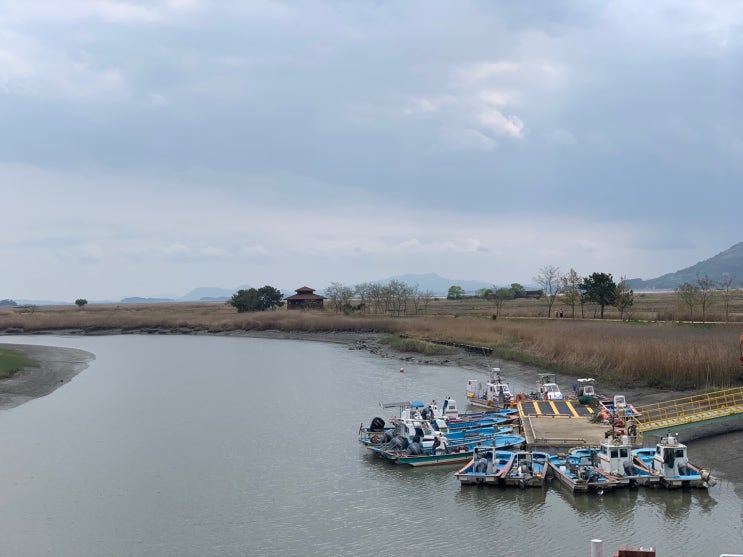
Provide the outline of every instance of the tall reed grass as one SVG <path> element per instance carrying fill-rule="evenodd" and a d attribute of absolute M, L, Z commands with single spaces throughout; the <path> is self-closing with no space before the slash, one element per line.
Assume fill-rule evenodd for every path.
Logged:
<path fill-rule="evenodd" d="M 32 310 L 0 309 L 0 331 L 6 334 L 72 331 L 82 334 L 135 333 L 217 334 L 244 331 L 270 331 L 317 333 L 349 332 L 386 334 L 409 340 L 398 345 L 398 350 L 433 351 L 424 341 L 444 341 L 484 346 L 494 349 L 494 357 L 526 362 L 552 371 L 593 376 L 609 382 L 682 389 L 693 388 L 722 388 L 743 383 L 739 336 L 743 329 L 740 324 L 718 323 L 705 325 L 673 322 L 627 322 L 607 320 L 501 317 L 494 320 L 491 313 L 480 307 L 454 306 L 440 300 L 431 315 L 399 318 L 353 314 L 348 316 L 327 311 L 291 311 L 283 310 L 255 313 L 238 313 L 231 307 L 220 304 L 93 305 L 80 309 L 76 307 L 42 307 Z"/>

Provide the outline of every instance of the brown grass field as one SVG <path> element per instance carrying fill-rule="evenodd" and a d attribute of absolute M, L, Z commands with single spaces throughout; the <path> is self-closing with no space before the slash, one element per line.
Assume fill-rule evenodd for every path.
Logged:
<path fill-rule="evenodd" d="M 104 305 L 22 308 L 4 308 L 0 310 L 0 334 L 26 334 L 75 331 L 84 334 L 129 333 L 214 334 L 248 331 L 274 331 L 313 333 L 351 332 L 384 334 L 416 340 L 456 342 L 494 348 L 493 357 L 524 362 L 552 371 L 593 376 L 614 384 L 633 384 L 676 389 L 715 389 L 743 384 L 740 336 L 743 331 L 743 300 L 735 299 L 729 308 L 729 322 L 720 321 L 719 308 L 711 306 L 707 311 L 708 323 L 684 321 L 684 311 L 673 294 L 648 294 L 636 297 L 633 311 L 621 322 L 615 309 L 607 308 L 604 320 L 594 319 L 593 307 L 583 318 L 570 318 L 570 307 L 555 305 L 552 312 L 562 307 L 565 318 L 547 318 L 547 306 L 543 300 L 520 300 L 505 303 L 497 320 L 493 303 L 476 298 L 454 301 L 439 299 L 430 301 L 425 313 L 414 317 L 394 317 L 335 313 L 327 307 L 324 311 L 290 311 L 283 309 L 257 313 L 238 313 L 229 305 L 214 303 L 187 303 L 136 305 Z M 418 342 L 409 349 L 420 351 L 428 344 Z M 433 353 L 441 348 L 435 345 L 428 345 Z"/>

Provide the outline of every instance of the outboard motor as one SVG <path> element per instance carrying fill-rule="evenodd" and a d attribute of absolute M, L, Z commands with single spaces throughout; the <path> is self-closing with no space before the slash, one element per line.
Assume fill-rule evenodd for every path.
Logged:
<path fill-rule="evenodd" d="M 635 475 L 635 472 L 633 464 L 628 460 L 625 460 L 623 463 L 624 475 L 629 476 Z"/>
<path fill-rule="evenodd" d="M 716 485 L 717 484 L 717 480 L 707 471 L 706 470 L 702 470 L 701 472 L 701 476 L 702 480 L 706 483 L 708 487 L 712 487 Z"/>
<path fill-rule="evenodd" d="M 387 450 L 406 449 L 408 445 L 408 440 L 401 436 L 394 436 L 390 441 L 387 446 Z"/>
<path fill-rule="evenodd" d="M 487 471 L 487 467 L 488 461 L 484 458 L 480 458 L 475 465 L 475 472 L 485 472 Z"/>
<path fill-rule="evenodd" d="M 409 445 L 405 452 L 406 452 L 407 455 L 412 455 L 416 456 L 422 454 L 422 447 L 420 443 L 414 442 Z"/>
<path fill-rule="evenodd" d="M 383 431 L 385 426 L 385 422 L 383 418 L 377 417 L 376 417 L 371 421 L 370 430 L 370 431 L 377 432 Z"/>

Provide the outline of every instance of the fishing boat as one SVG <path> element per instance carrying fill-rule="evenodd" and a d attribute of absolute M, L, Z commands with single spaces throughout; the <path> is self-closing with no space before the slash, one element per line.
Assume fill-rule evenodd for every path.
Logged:
<path fill-rule="evenodd" d="M 598 393 L 595 388 L 595 379 L 591 378 L 578 378 L 575 386 L 576 390 L 576 397 L 581 404 L 590 404 L 594 402 L 605 403 L 609 403 L 610 400 L 608 396 Z"/>
<path fill-rule="evenodd" d="M 550 456 L 547 452 L 519 450 L 514 452 L 509 462 L 503 469 L 501 475 L 504 485 L 508 486 L 525 487 L 543 487 L 549 468 L 549 460 Z"/>
<path fill-rule="evenodd" d="M 450 432 L 478 429 L 487 434 L 492 434 L 496 432 L 494 428 L 509 421 L 506 417 L 496 415 L 488 416 L 482 414 L 474 415 L 459 415 L 457 408 L 456 401 L 449 399 L 450 405 L 453 411 L 447 416 L 438 411 L 435 401 L 428 405 L 419 400 L 385 403 L 379 403 L 383 413 L 387 414 L 386 418 L 379 416 L 374 417 L 368 427 L 361 424 L 358 434 L 359 442 L 366 447 L 374 450 L 383 443 L 387 443 L 394 435 L 402 435 L 412 442 L 417 434 L 429 447 L 433 442 L 434 438 L 450 434 Z M 463 434 L 452 433 L 452 439 L 465 436 Z M 438 413 L 439 417 L 433 417 Z M 426 421 L 428 425 L 421 423 Z"/>
<path fill-rule="evenodd" d="M 574 492 L 589 492 L 602 493 L 606 490 L 610 490 L 621 485 L 619 481 L 601 472 L 597 464 L 596 456 L 597 450 L 592 448 L 573 448 L 566 454 L 558 454 L 549 456 L 549 465 L 555 477 L 563 484 Z"/>
<path fill-rule="evenodd" d="M 504 382 L 500 374 L 501 370 L 497 366 L 490 369 L 490 376 L 487 382 L 477 379 L 471 379 L 467 381 L 466 390 L 466 394 L 469 405 L 488 409 L 503 408 L 509 408 L 514 397 L 507 383 Z"/>
<path fill-rule="evenodd" d="M 687 446 L 679 442 L 676 434 L 669 433 L 662 436 L 655 448 L 647 448 L 633 449 L 632 454 L 635 467 L 660 478 L 660 484 L 670 489 L 684 487 L 707 488 L 716 485 L 717 480 L 706 470 L 689 462 L 687 454 Z"/>
<path fill-rule="evenodd" d="M 605 414 L 613 415 L 620 418 L 631 417 L 638 417 L 642 415 L 635 406 L 627 402 L 625 395 L 615 395 L 611 401 L 601 402 Z"/>
<path fill-rule="evenodd" d="M 612 477 L 621 483 L 627 483 L 631 485 L 654 485 L 658 483 L 660 478 L 646 470 L 635 466 L 633 462 L 632 447 L 628 435 L 614 434 L 613 432 L 600 443 L 598 455 L 598 466 L 603 473 Z"/>
<path fill-rule="evenodd" d="M 362 423 L 359 429 L 358 436 L 359 442 L 364 446 L 372 450 L 389 441 L 391 437 L 396 431 L 397 427 L 396 420 L 417 416 L 422 421 L 421 411 L 425 408 L 425 404 L 417 400 L 412 401 L 407 401 L 379 404 L 384 413 L 388 414 L 386 418 L 379 416 L 374 417 L 368 427 Z M 431 431 L 430 435 L 432 444 L 434 435 Z"/>
<path fill-rule="evenodd" d="M 473 449 L 472 457 L 467 464 L 455 473 L 461 485 L 474 485 L 478 484 L 491 485 L 500 485 L 502 482 L 501 473 L 506 465 L 512 461 L 513 455 L 513 451 L 503 450 L 499 450 L 492 445 L 481 445 Z"/>
<path fill-rule="evenodd" d="M 431 419 L 432 415 L 434 420 L 440 423 L 444 420 L 448 428 L 452 430 L 479 427 L 493 426 L 505 423 L 511 419 L 507 413 L 491 412 L 481 412 L 459 413 L 459 408 L 455 399 L 448 397 L 445 400 L 441 410 L 439 411 L 435 400 L 424 409 L 422 414 L 424 418 Z"/>
<path fill-rule="evenodd" d="M 519 450 L 514 452 L 512 460 L 504 469 L 502 475 L 505 485 L 509 486 L 526 487 L 540 487 L 544 485 L 544 481 L 549 471 L 549 453 L 538 451 Z"/>
<path fill-rule="evenodd" d="M 538 387 L 537 398 L 541 400 L 562 400 L 563 398 L 562 392 L 556 382 L 556 378 L 555 374 L 545 373 L 540 373 L 538 376 L 538 381 L 537 383 Z"/>
<path fill-rule="evenodd" d="M 490 436 L 485 436 L 458 443 L 450 443 L 445 446 L 439 446 L 428 451 L 416 449 L 415 445 L 410 445 L 405 451 L 381 451 L 382 456 L 399 464 L 417 467 L 439 465 L 445 465 L 472 460 L 476 448 L 484 444 L 497 450 L 517 449 L 521 447 L 525 441 L 524 437 L 509 433 L 503 433 Z"/>

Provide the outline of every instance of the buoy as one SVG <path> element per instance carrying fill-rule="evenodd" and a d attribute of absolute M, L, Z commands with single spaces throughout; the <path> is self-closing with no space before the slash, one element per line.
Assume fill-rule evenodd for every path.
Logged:
<path fill-rule="evenodd" d="M 404 368 L 400 368 L 400 373 L 404 373 Z"/>

